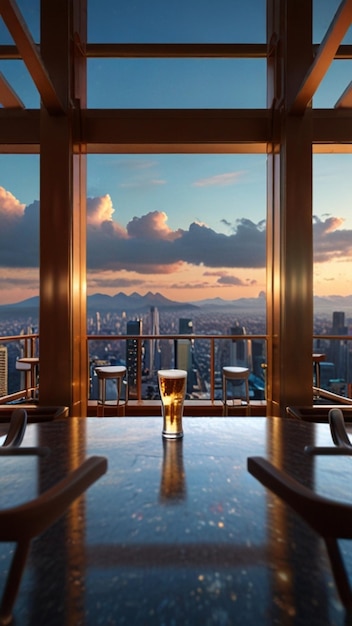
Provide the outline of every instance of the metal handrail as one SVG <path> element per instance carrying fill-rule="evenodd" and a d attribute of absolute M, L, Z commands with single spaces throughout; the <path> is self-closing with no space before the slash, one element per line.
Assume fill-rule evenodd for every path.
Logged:
<path fill-rule="evenodd" d="M 87 335 L 88 350 L 89 355 L 89 342 L 96 341 L 120 341 L 135 340 L 137 343 L 137 355 L 138 363 L 141 363 L 142 345 L 143 341 L 158 340 L 170 340 L 175 341 L 184 339 L 193 340 L 210 340 L 210 402 L 214 402 L 215 398 L 215 341 L 220 340 L 242 341 L 261 340 L 268 342 L 268 336 L 264 334 L 245 334 L 241 335 L 225 334 L 200 334 L 196 333 L 188 334 L 144 334 L 134 335 L 130 334 L 116 335 Z M 142 400 L 142 375 L 141 368 L 137 367 L 137 401 Z"/>
<path fill-rule="evenodd" d="M 88 349 L 91 341 L 126 341 L 131 339 L 136 340 L 138 351 L 138 363 L 141 362 L 142 341 L 159 340 L 175 340 L 179 339 L 202 340 L 206 340 L 210 341 L 209 357 L 210 357 L 209 367 L 210 373 L 210 401 L 214 402 L 215 394 L 215 342 L 218 340 L 244 341 L 257 340 L 262 340 L 266 342 L 266 349 L 268 348 L 269 336 L 265 334 L 246 334 L 242 335 L 222 334 L 206 334 L 194 333 L 185 335 L 175 334 L 153 334 L 129 335 L 125 334 L 117 335 L 86 335 Z M 23 352 L 22 356 L 28 357 L 37 355 L 39 341 L 40 337 L 40 333 L 29 333 L 18 335 L 10 335 L 0 336 L 0 343 L 21 342 Z M 352 335 L 320 334 L 312 334 L 312 340 L 333 341 L 352 341 Z M 21 397 L 29 390 L 23 389 L 2 397 L 0 400 L 1 404 Z M 138 399 L 141 400 L 142 396 L 142 375 L 141 368 L 137 368 L 137 389 Z M 325 394 L 331 394 L 326 391 Z"/>

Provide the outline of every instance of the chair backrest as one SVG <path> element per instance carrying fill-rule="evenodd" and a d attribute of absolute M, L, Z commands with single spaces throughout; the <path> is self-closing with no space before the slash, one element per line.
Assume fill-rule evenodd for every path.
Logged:
<path fill-rule="evenodd" d="M 8 432 L 4 442 L 2 443 L 3 447 L 17 447 L 21 444 L 26 430 L 27 422 L 27 411 L 22 408 L 17 408 L 12 412 L 10 420 L 10 424 Z"/>
<path fill-rule="evenodd" d="M 16 542 L 16 547 L 8 575 L 0 606 L 0 624 L 11 623 L 13 607 L 15 602 L 32 540 L 48 528 L 65 513 L 69 506 L 84 492 L 107 471 L 107 460 L 103 457 L 96 456 L 90 458 L 51 488 L 36 498 L 29 502 L 19 506 L 0 511 L 0 542 Z"/>

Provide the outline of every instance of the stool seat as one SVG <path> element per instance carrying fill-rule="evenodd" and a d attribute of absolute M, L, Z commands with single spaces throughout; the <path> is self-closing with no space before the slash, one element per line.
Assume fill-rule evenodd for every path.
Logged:
<path fill-rule="evenodd" d="M 125 407 L 128 401 L 128 388 L 126 376 L 127 370 L 125 366 L 100 366 L 95 368 L 95 371 L 98 378 L 99 387 L 98 410 L 98 416 L 104 416 L 105 408 L 106 406 L 111 405 L 116 406 L 117 415 L 121 413 L 125 414 Z M 107 400 L 107 389 L 106 384 L 107 380 L 116 380 L 116 399 L 112 400 Z M 122 396 L 122 385 L 125 384 L 125 390 L 124 399 Z"/>
<path fill-rule="evenodd" d="M 249 414 L 250 401 L 249 394 L 249 383 L 248 381 L 250 372 L 249 368 L 237 366 L 225 366 L 222 368 L 223 378 L 223 415 L 227 416 L 228 412 L 229 406 L 235 406 L 235 400 L 239 401 L 242 406 L 242 399 L 240 394 L 234 394 L 234 386 L 244 385 L 245 390 L 244 397 L 244 401 L 246 405 L 246 414 Z M 232 387 L 232 392 L 230 398 L 228 390 L 229 386 Z"/>
<path fill-rule="evenodd" d="M 126 367 L 124 366 L 100 366 L 95 368 L 96 373 L 99 378 L 116 378 L 116 377 L 125 375 L 126 371 Z"/>

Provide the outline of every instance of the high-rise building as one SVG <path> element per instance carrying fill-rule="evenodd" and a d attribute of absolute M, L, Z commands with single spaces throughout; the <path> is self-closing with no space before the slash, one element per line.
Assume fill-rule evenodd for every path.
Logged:
<path fill-rule="evenodd" d="M 132 339 L 127 339 L 126 344 L 126 362 L 128 382 L 129 396 L 131 398 L 137 397 L 138 393 L 137 386 L 138 364 L 138 340 L 134 338 Z M 127 327 L 126 334 L 136 336 L 142 334 L 142 321 L 138 319 L 136 320 L 131 320 L 127 322 Z M 143 350 L 140 358 L 143 360 Z M 142 370 L 142 363 L 140 363 L 141 372 Z"/>
<path fill-rule="evenodd" d="M 96 314 L 96 334 L 99 334 L 101 330 L 101 321 L 100 312 L 97 311 Z"/>
<path fill-rule="evenodd" d="M 346 375 L 349 369 L 348 363 L 349 357 L 348 346 L 347 348 L 346 342 L 342 341 L 331 341 L 330 356 L 331 361 L 335 366 L 335 384 L 339 384 L 341 382 L 350 382 L 345 380 Z M 332 319 L 332 335 L 348 335 L 348 329 L 345 325 L 345 313 L 340 311 L 334 311 Z"/>
<path fill-rule="evenodd" d="M 191 393 L 194 385 L 193 364 L 194 340 L 190 339 L 177 339 L 175 342 L 175 367 L 179 369 L 187 370 L 187 392 Z M 179 334 L 184 335 L 191 335 L 193 332 L 193 320 L 186 318 L 179 318 Z"/>
<path fill-rule="evenodd" d="M 152 376 L 161 366 L 161 360 L 160 339 L 151 339 L 147 344 L 146 348 L 147 352 L 146 359 L 148 363 L 148 367 L 150 376 Z M 157 308 L 153 306 L 150 308 L 149 327 L 149 331 L 151 335 L 160 335 L 159 312 Z"/>
<path fill-rule="evenodd" d="M 8 392 L 8 351 L 6 346 L 0 345 L 0 396 L 5 396 Z"/>
<path fill-rule="evenodd" d="M 192 334 L 193 332 L 193 320 L 188 318 L 180 318 L 179 321 L 179 334 Z"/>
<path fill-rule="evenodd" d="M 234 339 L 231 341 L 230 352 L 230 364 L 242 367 L 248 367 L 252 370 L 252 357 L 251 344 L 250 340 L 240 340 Z M 246 335 L 246 330 L 244 326 L 240 326 L 238 323 L 233 327 L 231 327 L 230 332 L 231 335 Z"/>

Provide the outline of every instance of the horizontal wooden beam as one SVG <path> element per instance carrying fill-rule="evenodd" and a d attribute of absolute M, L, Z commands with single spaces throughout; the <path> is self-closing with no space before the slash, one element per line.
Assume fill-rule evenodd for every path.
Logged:
<path fill-rule="evenodd" d="M 221 153 L 234 153 L 263 154 L 270 150 L 271 130 L 271 112 L 265 109 L 253 110 L 98 110 L 75 111 L 74 118 L 74 144 L 77 151 L 83 150 L 89 153 Z M 0 153 L 38 153 L 40 142 L 40 110 L 28 110 L 0 109 Z M 313 152 L 338 153 L 352 153 L 352 110 L 343 109 L 320 109 L 312 111 Z"/>
<path fill-rule="evenodd" d="M 88 43 L 82 52 L 89 58 L 199 58 L 266 58 L 267 54 L 267 44 L 201 44 L 191 43 L 187 44 L 171 43 L 156 43 L 152 44 L 140 43 L 126 43 L 122 44 L 116 43 Z"/>
<path fill-rule="evenodd" d="M 267 54 L 267 48 L 266 44 L 113 44 L 87 43 L 84 50 L 80 47 L 81 50 L 87 58 L 146 58 L 155 57 L 159 58 L 171 56 L 175 58 L 179 57 L 183 58 L 188 57 L 231 58 L 266 58 Z M 16 45 L 10 44 L 0 44 L 0 60 L 20 60 L 21 56 Z M 352 45 L 348 44 L 341 44 L 338 48 L 334 57 L 335 60 L 348 60 L 352 59 Z M 166 50 L 167 54 L 161 55 L 161 46 L 165 46 L 172 45 L 172 50 Z M 313 44 L 313 55 L 316 56 L 318 52 L 320 44 Z M 35 44 L 39 51 L 39 44 Z M 185 54 L 188 50 L 189 54 Z"/>
<path fill-rule="evenodd" d="M 177 146 L 206 144 L 216 150 L 216 143 L 228 146 L 232 144 L 264 144 L 268 141 L 270 129 L 270 112 L 266 110 L 173 110 L 163 110 L 86 110 L 81 112 L 82 133 L 89 149 L 93 150 L 94 145 L 104 146 L 113 150 L 118 149 L 118 146 L 135 146 L 138 150 L 143 146 Z"/>

